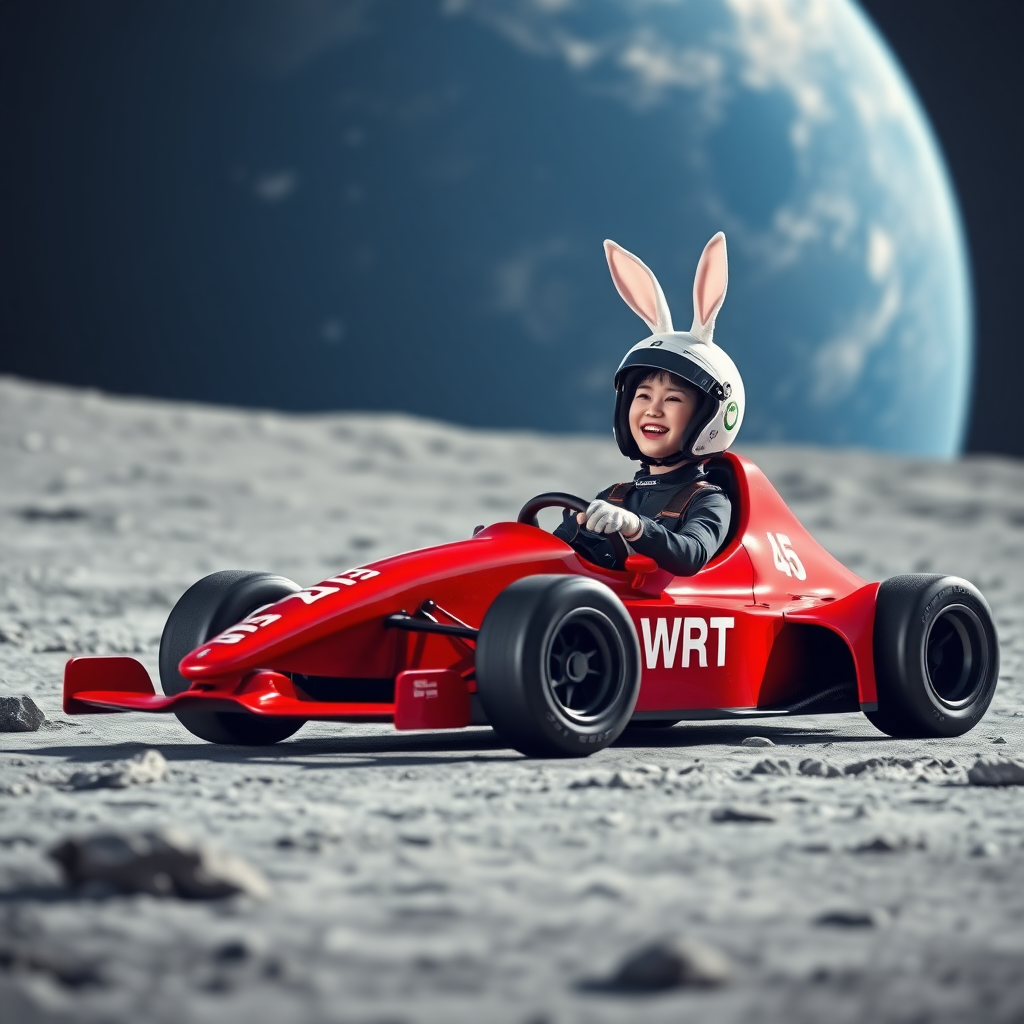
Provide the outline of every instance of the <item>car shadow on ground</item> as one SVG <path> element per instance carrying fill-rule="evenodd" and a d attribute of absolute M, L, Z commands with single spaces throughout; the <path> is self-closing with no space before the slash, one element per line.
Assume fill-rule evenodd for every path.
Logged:
<path fill-rule="evenodd" d="M 615 743 L 614 748 L 671 748 L 724 746 L 736 748 L 752 753 L 759 750 L 769 753 L 772 747 L 817 746 L 855 747 L 887 740 L 882 733 L 866 735 L 845 730 L 839 722 L 833 728 L 816 724 L 803 727 L 761 720 L 757 722 L 728 723 L 699 722 L 681 723 L 669 728 L 661 728 L 643 724 L 631 725 Z M 771 745 L 744 746 L 743 741 L 755 738 L 771 740 Z"/>
<path fill-rule="evenodd" d="M 300 767 L 311 770 L 380 767 L 417 767 L 480 762 L 571 763 L 576 759 L 527 758 L 513 749 L 488 727 L 473 727 L 464 730 L 426 733 L 383 733 L 367 735 L 298 736 L 272 746 L 233 746 L 191 742 L 174 743 L 121 741 L 107 744 L 58 744 L 27 750 L 23 753 L 78 764 L 98 763 L 132 757 L 151 747 L 159 750 L 170 764 L 196 762 Z M 670 728 L 632 726 L 614 743 L 612 750 L 698 751 L 713 747 L 727 747 L 739 752 L 769 756 L 774 748 L 831 746 L 850 750 L 885 739 L 884 735 L 866 735 L 844 731 L 841 723 L 830 729 L 816 724 L 803 727 L 762 720 L 755 722 L 683 722 Z M 759 737 L 771 740 L 771 746 L 743 746 L 744 739 Z"/>
<path fill-rule="evenodd" d="M 309 768 L 430 765 L 489 760 L 523 760 L 522 756 L 502 742 L 492 730 L 482 727 L 453 732 L 339 736 L 296 737 L 271 746 L 243 746 L 208 744 L 200 741 L 176 743 L 122 741 L 105 744 L 58 744 L 25 750 L 21 753 L 77 764 L 99 763 L 130 758 L 148 749 L 157 749 L 171 764 L 195 762 L 286 766 L 290 765 Z M 330 756 L 346 759 L 338 762 L 310 760 Z"/>

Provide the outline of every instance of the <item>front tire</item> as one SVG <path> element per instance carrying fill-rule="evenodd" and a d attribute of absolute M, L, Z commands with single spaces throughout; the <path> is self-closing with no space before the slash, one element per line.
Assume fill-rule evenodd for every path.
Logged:
<path fill-rule="evenodd" d="M 515 581 L 494 600 L 481 625 L 476 651 L 476 673 L 480 700 L 494 729 L 522 754 L 544 757 L 582 757 L 609 746 L 627 726 L 640 690 L 640 652 L 635 630 L 623 603 L 602 583 L 577 576 L 539 575 Z"/>
<path fill-rule="evenodd" d="M 873 641 L 879 710 L 866 713 L 870 721 L 885 734 L 900 738 L 957 736 L 966 733 L 980 720 L 991 702 L 998 678 L 999 662 L 998 641 L 989 605 L 974 585 L 956 577 L 933 575 L 902 575 L 884 581 L 878 590 Z"/>
<path fill-rule="evenodd" d="M 239 570 L 230 570 L 214 573 L 200 580 L 185 592 L 172 609 L 161 636 L 159 662 L 161 686 L 165 694 L 172 695 L 186 691 L 192 683 L 179 674 L 178 665 L 187 654 L 258 609 L 299 591 L 300 587 L 289 579 L 269 573 Z M 175 713 L 180 722 L 195 736 L 213 743 L 244 745 L 270 745 L 291 736 L 304 724 L 302 720 L 261 718 L 248 713 L 214 712 L 188 710 Z"/>

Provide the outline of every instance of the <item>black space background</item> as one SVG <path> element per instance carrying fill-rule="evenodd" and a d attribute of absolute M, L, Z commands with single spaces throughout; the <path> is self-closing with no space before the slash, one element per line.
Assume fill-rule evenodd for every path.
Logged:
<path fill-rule="evenodd" d="M 952 174 L 966 228 L 973 269 L 977 350 L 971 419 L 966 450 L 1024 455 L 1024 326 L 1021 304 L 1024 282 L 1024 0 L 860 0 L 903 65 L 932 121 Z"/>
<path fill-rule="evenodd" d="M 950 168 L 965 222 L 973 269 L 977 349 L 971 418 L 966 450 L 1024 456 L 1024 405 L 1019 394 L 1024 385 L 1024 333 L 1020 303 L 1024 287 L 1024 45 L 1024 0 L 859 0 L 898 56 L 930 117 Z M 18 52 L 18 11 L 24 16 L 39 0 L 0 0 L 0 34 L 10 33 L 0 47 L 10 57 Z M 20 127 L 4 116 L 0 120 L 0 163 L 16 164 Z M 19 326 L 8 323 L 0 339 L 0 372 L 9 371 Z M 21 85 L 15 65 L 34 60 L 32 54 L 21 53 L 0 75 L 9 102 Z M 19 197 L 13 189 L 0 194 L 0 232 Z M 83 365 L 82 353 L 67 351 L 63 364 Z M 17 284 L 5 275 L 0 290 Z M 87 368 L 77 383 L 90 383 Z M 0 115 L 13 104 L 0 101 Z M 54 374 L 61 380 L 73 379 L 66 372 Z"/>

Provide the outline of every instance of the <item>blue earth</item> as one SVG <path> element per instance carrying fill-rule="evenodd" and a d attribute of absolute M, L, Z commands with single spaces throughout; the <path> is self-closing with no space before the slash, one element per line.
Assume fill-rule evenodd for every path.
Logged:
<path fill-rule="evenodd" d="M 692 276 L 702 246 L 720 228 L 728 235 L 731 287 L 715 333 L 744 374 L 749 405 L 741 441 L 813 443 L 942 456 L 958 452 L 964 435 L 972 359 L 970 289 L 965 243 L 949 179 L 928 124 L 899 67 L 860 8 L 846 0 L 587 0 L 443 0 L 299 0 L 216 6 L 157 4 L 163 13 L 106 72 L 95 60 L 89 74 L 121 76 L 90 145 L 110 157 L 91 199 L 104 226 L 80 253 L 79 276 L 115 249 L 113 278 L 64 307 L 80 333 L 93 323 L 96 346 L 124 346 L 117 377 L 94 381 L 127 390 L 289 409 L 397 409 L 475 426 L 610 433 L 613 370 L 626 350 L 648 332 L 616 296 L 600 245 L 609 236 L 640 256 L 659 276 L 680 327 L 690 325 Z"/>

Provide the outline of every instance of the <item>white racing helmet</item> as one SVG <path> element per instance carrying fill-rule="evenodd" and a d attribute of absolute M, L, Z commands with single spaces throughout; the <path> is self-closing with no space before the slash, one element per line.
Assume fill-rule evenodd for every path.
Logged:
<path fill-rule="evenodd" d="M 670 464 L 687 459 L 703 459 L 729 449 L 741 426 L 745 409 L 745 394 L 742 379 L 732 359 L 712 341 L 715 319 L 725 299 L 728 282 L 728 267 L 725 235 L 719 231 L 707 243 L 698 262 L 693 288 L 694 321 L 688 332 L 674 331 L 669 307 L 655 275 L 640 259 L 611 240 L 605 240 L 604 247 L 613 281 L 622 298 L 647 324 L 653 333 L 630 349 L 615 373 L 616 400 L 613 431 L 620 451 L 629 458 L 649 464 Z M 678 456 L 659 460 L 646 458 L 640 450 L 629 428 L 629 408 L 640 376 L 629 372 L 640 368 L 668 371 L 684 379 L 704 396 L 682 440 Z"/>

